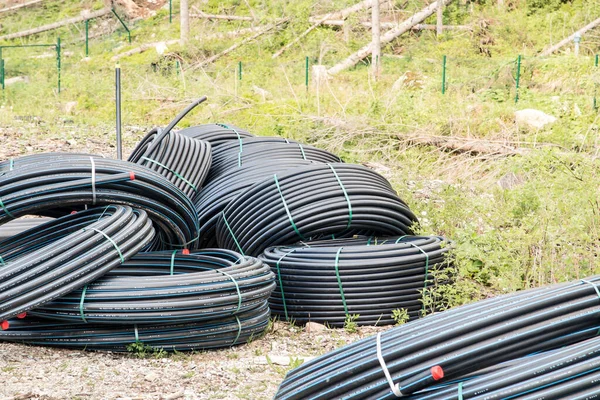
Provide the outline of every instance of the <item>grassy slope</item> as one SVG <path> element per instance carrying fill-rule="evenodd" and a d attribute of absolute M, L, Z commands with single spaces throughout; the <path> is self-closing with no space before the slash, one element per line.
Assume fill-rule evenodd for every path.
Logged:
<path fill-rule="evenodd" d="M 512 0 L 509 10 L 500 10 L 492 4 L 452 5 L 446 11 L 446 24 L 473 24 L 474 32 L 450 32 L 437 39 L 431 31 L 406 35 L 383 51 L 400 57 L 384 56 L 381 80 L 372 82 L 367 64 L 361 64 L 318 87 L 304 88 L 304 56 L 312 62 L 332 65 L 368 42 L 368 33 L 356 25 L 346 42 L 341 31 L 318 29 L 280 59 L 273 61 L 269 55 L 309 26 L 305 19 L 312 12 L 340 9 L 352 1 L 320 1 L 316 11 L 309 1 L 290 2 L 249 0 L 255 14 L 265 21 L 286 14 L 294 17 L 287 29 L 264 37 L 203 69 L 177 74 L 174 60 L 181 59 L 184 67 L 226 48 L 240 39 L 205 40 L 206 35 L 248 27 L 247 23 L 192 21 L 192 42 L 185 50 L 176 45 L 160 57 L 154 50 L 122 60 L 126 124 L 144 125 L 165 124 L 187 100 L 206 93 L 211 101 L 181 123 L 231 122 L 262 135 L 283 135 L 322 146 L 343 154 L 347 161 L 378 163 L 391 169 L 386 172 L 400 194 L 422 218 L 422 232 L 448 235 L 457 241 L 458 283 L 442 293 L 451 305 L 494 293 L 597 274 L 598 226 L 598 117 L 591 104 L 599 78 L 593 66 L 593 54 L 599 45 L 593 34 L 585 37 L 579 59 L 567 52 L 545 59 L 533 58 L 538 51 L 600 15 L 600 1 Z M 34 115 L 42 118 L 41 130 L 61 134 L 65 117 L 88 134 L 103 140 L 113 118 L 113 65 L 110 56 L 143 43 L 178 37 L 178 24 L 169 24 L 166 9 L 154 18 L 136 23 L 131 46 L 120 32 L 91 42 L 91 59 L 83 62 L 83 43 L 66 46 L 76 54 L 63 62 L 63 93 L 57 95 L 54 59 L 28 60 L 23 50 L 6 52 L 8 75 L 28 74 L 32 83 L 12 86 L 3 94 L 0 125 L 15 125 L 15 116 Z M 406 134 L 482 138 L 500 143 L 517 142 L 531 150 L 527 155 L 514 157 L 482 156 L 444 152 L 432 147 L 412 146 L 404 139 Z M 0 22 L 7 32 L 56 21 L 53 11 L 60 7 L 61 16 L 76 15 L 79 2 L 48 0 L 43 8 L 22 11 Z M 514 110 L 534 107 L 560 118 L 552 127 L 538 131 L 525 130 L 514 125 Z M 245 2 L 212 0 L 202 6 L 208 12 L 250 15 Z M 35 42 L 54 41 L 57 34 L 70 43 L 82 34 L 71 27 L 28 40 Z M 524 55 L 519 104 L 514 105 L 516 55 Z M 441 56 L 448 56 L 448 92 L 441 95 Z M 397 13 L 399 19 L 424 6 L 422 0 L 411 0 L 406 9 Z M 63 104 L 77 100 L 75 115 L 64 115 Z M 513 188 L 503 189 L 498 183 L 504 176 L 518 182 Z M 237 61 L 243 61 L 243 81 L 236 80 Z M 269 91 L 265 99 L 255 87 Z"/>

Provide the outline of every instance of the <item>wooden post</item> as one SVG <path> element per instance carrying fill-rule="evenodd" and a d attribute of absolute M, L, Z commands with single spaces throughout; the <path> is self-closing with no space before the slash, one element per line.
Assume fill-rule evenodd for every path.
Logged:
<path fill-rule="evenodd" d="M 379 1 L 375 0 L 372 4 L 372 57 L 371 61 L 372 65 L 372 74 L 374 79 L 377 80 L 379 76 L 379 67 L 381 55 L 380 30 L 380 14 Z"/>
<path fill-rule="evenodd" d="M 444 4 L 443 0 L 438 0 L 437 16 L 436 33 L 438 37 L 442 34 L 443 26 L 443 4 Z"/>
<path fill-rule="evenodd" d="M 180 0 L 180 39 L 182 44 L 186 43 L 189 39 L 189 7 L 188 0 Z"/>

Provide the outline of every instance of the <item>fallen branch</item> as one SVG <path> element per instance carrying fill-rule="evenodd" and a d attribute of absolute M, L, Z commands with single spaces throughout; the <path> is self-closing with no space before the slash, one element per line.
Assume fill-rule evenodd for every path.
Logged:
<path fill-rule="evenodd" d="M 248 16 L 223 15 L 209 14 L 203 12 L 195 6 L 191 6 L 197 13 L 190 13 L 189 16 L 193 18 L 199 18 L 213 20 L 218 20 L 239 21 L 255 21 L 255 18 Z"/>
<path fill-rule="evenodd" d="M 238 37 L 250 33 L 261 31 L 262 27 L 250 27 L 232 31 L 215 33 L 213 34 L 202 36 L 196 36 L 195 39 L 200 40 L 210 40 L 226 38 L 233 37 Z"/>
<path fill-rule="evenodd" d="M 574 38 L 578 35 L 581 36 L 586 32 L 599 26 L 600 26 L 600 17 L 566 38 L 557 44 L 543 51 L 540 55 L 543 56 L 547 56 L 553 53 L 558 50 L 562 47 L 569 43 L 572 43 Z"/>
<path fill-rule="evenodd" d="M 170 40 L 166 41 L 149 43 L 144 44 L 138 47 L 122 53 L 116 55 L 111 58 L 111 61 L 116 61 L 122 58 L 131 56 L 137 54 L 139 54 L 156 47 L 158 45 L 162 44 L 167 45 L 171 45 L 179 43 L 180 41 L 179 39 Z"/>
<path fill-rule="evenodd" d="M 41 3 L 44 0 L 34 0 L 24 3 L 18 4 L 0 9 L 0 14 L 3 13 L 13 11 L 18 9 L 27 7 Z"/>
<path fill-rule="evenodd" d="M 443 25 L 443 30 L 472 30 L 472 27 L 468 25 Z M 329 19 L 322 22 L 321 21 L 321 25 L 326 26 L 343 26 L 347 22 L 343 20 L 337 20 Z M 436 30 L 437 25 L 433 24 L 416 24 L 410 30 Z M 389 22 L 381 22 L 380 25 L 383 29 L 384 28 L 394 29 L 399 27 L 399 23 Z M 362 21 L 359 22 L 362 26 L 370 28 L 372 24 L 370 21 Z M 312 23 L 313 18 L 309 19 Z"/>
<path fill-rule="evenodd" d="M 317 16 L 310 18 L 316 21 L 325 18 L 323 17 L 327 17 L 330 19 L 341 19 L 343 20 L 347 18 L 352 14 L 360 11 L 367 10 L 371 8 L 374 0 L 364 0 L 352 6 L 346 8 L 337 12 L 335 12 L 325 16 Z M 381 4 L 382 0 L 379 0 Z M 384 1 L 388 0 L 383 0 Z"/>
<path fill-rule="evenodd" d="M 272 55 L 273 60 L 274 59 L 280 56 L 284 52 L 295 44 L 301 40 L 311 32 L 318 27 L 325 21 L 329 19 L 332 15 L 327 15 L 312 25 L 306 30 L 289 43 L 284 46 L 278 51 Z"/>
<path fill-rule="evenodd" d="M 54 23 L 31 29 L 2 36 L 0 36 L 0 40 L 7 40 L 24 37 L 59 28 L 67 25 L 81 22 L 87 20 L 103 16 L 111 13 L 111 10 L 107 8 L 89 13 L 85 13 L 80 16 L 67 19 Z"/>
<path fill-rule="evenodd" d="M 431 15 L 436 12 L 439 3 L 435 2 L 415 14 L 410 18 L 399 24 L 396 28 L 389 31 L 381 36 L 381 46 L 389 43 L 418 24 L 422 22 Z M 327 71 L 329 75 L 334 75 L 342 71 L 355 65 L 363 59 L 370 55 L 372 50 L 372 43 L 369 43 L 357 52 L 349 56 L 348 58 L 332 67 Z M 442 0 L 442 5 L 446 5 L 452 2 L 454 0 Z"/>
<path fill-rule="evenodd" d="M 250 37 L 247 38 L 238 43 L 231 46 L 225 50 L 220 53 L 214 55 L 201 62 L 194 64 L 188 68 L 193 70 L 204 66 L 212 63 L 218 59 L 226 55 L 240 47 L 250 42 L 264 34 L 274 29 L 283 24 L 289 20 L 289 18 L 286 18 L 273 24 L 268 26 Z"/>
<path fill-rule="evenodd" d="M 402 136 L 398 135 L 398 139 L 409 144 L 425 146 L 434 146 L 444 151 L 448 151 L 456 153 L 468 153 L 472 155 L 500 155 L 504 156 L 523 155 L 528 153 L 532 150 L 528 148 L 514 146 L 510 143 L 503 143 L 479 139 L 442 136 L 436 136 L 410 135 Z"/>

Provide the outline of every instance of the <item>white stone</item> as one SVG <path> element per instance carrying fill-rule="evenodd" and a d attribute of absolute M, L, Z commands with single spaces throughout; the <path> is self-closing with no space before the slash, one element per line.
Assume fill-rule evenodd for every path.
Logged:
<path fill-rule="evenodd" d="M 517 125 L 526 125 L 533 128 L 540 129 L 547 125 L 555 122 L 557 118 L 551 115 L 545 113 L 539 110 L 531 109 L 523 109 L 515 112 L 515 117 Z"/>

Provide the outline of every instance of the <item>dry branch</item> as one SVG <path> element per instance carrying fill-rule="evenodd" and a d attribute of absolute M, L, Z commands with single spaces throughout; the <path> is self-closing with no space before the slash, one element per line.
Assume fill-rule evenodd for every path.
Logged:
<path fill-rule="evenodd" d="M 197 13 L 190 13 L 189 16 L 193 18 L 199 18 L 213 20 L 218 20 L 239 21 L 255 21 L 255 18 L 248 16 L 223 15 L 212 14 L 208 14 L 203 12 L 193 5 L 192 7 Z"/>
<path fill-rule="evenodd" d="M 18 4 L 0 9 L 0 14 L 3 13 L 13 11 L 18 9 L 27 7 L 41 3 L 44 0 L 33 0 L 25 3 L 19 4 Z"/>
<path fill-rule="evenodd" d="M 443 30 L 472 30 L 472 27 L 468 25 L 442 25 Z M 433 24 L 417 24 L 410 28 L 412 30 L 436 30 L 437 26 Z M 346 22 L 343 20 L 338 20 L 329 19 L 322 22 L 321 25 L 326 26 L 343 26 Z M 380 26 L 383 28 L 394 29 L 399 27 L 400 23 L 390 22 L 380 22 Z M 360 21 L 359 23 L 363 26 L 368 28 L 372 25 L 370 21 Z M 309 19 L 312 23 L 313 18 Z"/>
<path fill-rule="evenodd" d="M 111 10 L 107 8 L 93 12 L 85 13 L 80 16 L 66 19 L 55 23 L 46 25 L 28 30 L 0 36 L 0 40 L 7 40 L 24 37 L 47 31 L 56 29 L 70 24 L 77 23 L 87 20 L 103 16 L 111 13 Z"/>
<path fill-rule="evenodd" d="M 367 10 L 371 8 L 374 0 L 364 0 L 352 6 L 346 8 L 337 12 L 329 14 L 329 19 L 345 19 L 352 14 L 363 10 Z M 316 21 L 324 18 L 326 16 L 316 16 L 312 18 Z M 383 0 L 379 0 L 380 3 Z"/>
<path fill-rule="evenodd" d="M 515 146 L 509 143 L 502 143 L 480 139 L 440 136 L 409 135 L 403 136 L 397 136 L 402 141 L 414 145 L 429 146 L 433 146 L 445 151 L 450 151 L 456 153 L 468 153 L 474 155 L 500 155 L 504 156 L 521 155 L 527 154 L 532 149 Z"/>
<path fill-rule="evenodd" d="M 438 6 L 438 2 L 434 2 L 420 11 L 416 13 L 410 18 L 399 24 L 396 28 L 389 31 L 381 36 L 381 44 L 384 45 L 391 42 L 399 36 L 408 31 L 414 26 L 422 22 L 436 11 Z M 372 48 L 372 42 L 357 51 L 346 59 L 330 68 L 327 73 L 330 75 L 334 75 L 342 71 L 355 65 L 363 59 L 371 54 Z M 444 6 L 445 5 L 450 3 L 454 0 L 442 0 Z"/>
<path fill-rule="evenodd" d="M 572 43 L 576 35 L 582 36 L 586 32 L 599 26 L 600 26 L 600 18 L 599 18 L 585 26 L 571 35 L 564 39 L 560 42 L 544 51 L 539 55 L 543 56 L 547 56 L 553 53 L 558 50 L 562 47 L 569 43 Z"/>
<path fill-rule="evenodd" d="M 161 42 L 147 43 L 142 45 L 138 47 L 122 53 L 116 55 L 111 58 L 111 61 L 116 61 L 122 58 L 131 56 L 137 54 L 139 54 L 156 47 L 162 43 L 166 45 L 171 45 L 179 43 L 180 41 L 179 39 L 170 40 Z"/>
<path fill-rule="evenodd" d="M 212 63 L 218 59 L 226 55 L 240 47 L 250 42 L 264 34 L 274 29 L 283 24 L 290 19 L 286 18 L 266 27 L 255 34 L 231 46 L 225 50 L 208 58 L 205 60 L 195 64 L 189 68 L 193 70 L 204 66 Z"/>

